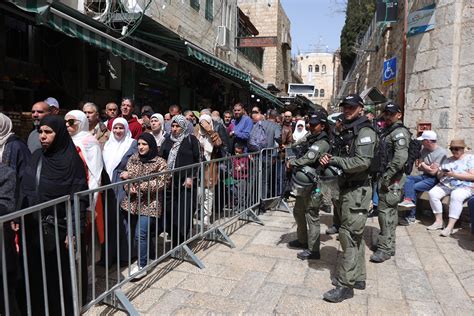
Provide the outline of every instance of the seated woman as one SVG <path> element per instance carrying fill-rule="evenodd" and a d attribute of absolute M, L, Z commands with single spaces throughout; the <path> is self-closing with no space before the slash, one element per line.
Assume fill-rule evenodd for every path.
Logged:
<path fill-rule="evenodd" d="M 121 207 L 135 216 L 138 222 L 135 230 L 131 230 L 131 232 L 135 231 L 135 239 L 139 254 L 139 261 L 137 267 L 130 274 L 138 273 L 134 278 L 140 278 L 146 275 L 146 270 L 140 272 L 148 263 L 150 244 L 152 240 L 150 233 L 153 231 L 156 224 L 155 219 L 161 217 L 163 200 L 160 193 L 166 185 L 167 173 L 162 173 L 146 180 L 126 184 L 125 189 L 130 194 L 122 200 Z M 162 158 L 158 156 L 158 151 L 156 142 L 154 136 L 149 133 L 143 133 L 138 138 L 138 153 L 131 156 L 127 164 L 126 170 L 122 174 L 123 179 L 132 179 L 162 172 L 168 170 L 166 161 Z"/>
<path fill-rule="evenodd" d="M 450 144 L 450 149 L 452 153 L 451 157 L 442 162 L 438 175 L 441 182 L 429 191 L 429 201 L 435 216 L 435 222 L 426 229 L 430 230 L 443 229 L 441 235 L 446 237 L 452 234 L 453 229 L 456 222 L 459 218 L 462 211 L 464 199 L 465 200 L 472 196 L 472 190 L 474 187 L 474 155 L 465 154 L 466 143 L 462 140 L 452 140 Z M 443 230 L 444 225 L 442 215 L 442 204 L 441 199 L 450 194 L 449 217 L 449 221 L 447 226 Z"/>

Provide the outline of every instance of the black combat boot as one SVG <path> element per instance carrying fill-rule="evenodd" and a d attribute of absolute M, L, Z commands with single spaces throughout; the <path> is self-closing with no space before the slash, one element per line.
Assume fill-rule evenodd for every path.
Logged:
<path fill-rule="evenodd" d="M 320 253 L 318 252 L 313 252 L 307 249 L 306 249 L 297 254 L 297 258 L 303 260 L 319 260 L 320 258 Z"/>
<path fill-rule="evenodd" d="M 325 300 L 329 302 L 338 303 L 353 297 L 354 293 L 353 289 L 348 287 L 342 286 L 336 286 L 335 288 L 323 294 L 324 301 Z"/>
<path fill-rule="evenodd" d="M 373 254 L 371 255 L 370 260 L 371 261 L 375 263 L 381 263 L 391 258 L 390 254 L 387 254 L 379 250 L 378 250 Z"/>
<path fill-rule="evenodd" d="M 296 240 L 291 241 L 287 244 L 289 248 L 293 248 L 304 249 L 308 248 L 308 244 L 307 243 L 303 243 L 299 242 L 296 238 Z"/>

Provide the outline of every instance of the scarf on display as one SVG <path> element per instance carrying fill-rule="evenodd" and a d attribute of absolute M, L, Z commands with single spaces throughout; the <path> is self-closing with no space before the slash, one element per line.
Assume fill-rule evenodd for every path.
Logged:
<path fill-rule="evenodd" d="M 182 131 L 176 138 L 171 132 L 170 137 L 170 139 L 174 142 L 169 154 L 167 164 L 168 162 L 168 168 L 170 169 L 174 169 L 175 164 L 178 152 L 179 149 L 182 142 L 189 134 L 187 130 L 187 123 L 186 118 L 182 115 L 177 115 L 172 118 L 172 119 L 170 123 L 170 126 L 175 122 L 181 127 Z"/>
<path fill-rule="evenodd" d="M 158 156 L 158 148 L 154 136 L 148 133 L 144 133 L 139 136 L 138 140 L 143 140 L 147 143 L 149 147 L 149 150 L 146 154 L 142 155 L 139 152 L 139 160 L 143 163 L 148 163 L 156 157 Z"/>
<path fill-rule="evenodd" d="M 3 159 L 3 153 L 5 149 L 5 146 L 7 142 L 9 137 L 14 134 L 12 131 L 12 122 L 10 118 L 2 113 L 0 113 L 0 163 Z"/>
<path fill-rule="evenodd" d="M 150 120 L 154 118 L 158 119 L 160 122 L 160 129 L 157 135 L 153 131 L 149 132 L 154 136 L 157 146 L 160 147 L 163 142 L 165 138 L 164 135 L 165 135 L 164 130 L 164 118 L 161 114 L 157 113 L 156 113 L 151 116 Z"/>
<path fill-rule="evenodd" d="M 198 139 L 203 150 L 203 154 L 206 161 L 210 161 L 211 160 L 211 156 L 214 147 L 209 135 L 208 134 L 204 129 L 204 128 L 200 126 L 199 129 L 198 135 Z M 200 116 L 199 122 L 205 121 L 210 124 L 212 129 L 214 128 L 213 123 L 212 117 L 206 114 L 204 114 Z"/>
<path fill-rule="evenodd" d="M 89 178 L 89 189 L 93 189 L 99 186 L 101 181 L 101 173 L 103 169 L 103 160 L 100 146 L 97 140 L 89 131 L 89 124 L 86 115 L 82 111 L 76 110 L 67 112 L 66 117 L 70 116 L 78 120 L 78 124 L 79 126 L 76 134 L 72 135 L 71 137 L 75 145 L 81 152 L 87 166 Z"/>
<path fill-rule="evenodd" d="M 298 120 L 296 126 L 295 130 L 293 133 L 293 140 L 296 142 L 303 138 L 307 133 L 308 132 L 305 127 L 305 121 L 303 120 Z M 303 129 L 300 131 L 299 132 L 298 125 L 303 125 Z"/>
<path fill-rule="evenodd" d="M 128 121 L 123 118 L 119 117 L 113 121 L 112 126 L 112 131 L 111 136 L 105 144 L 103 152 L 103 158 L 105 166 L 106 171 L 108 174 L 111 181 L 113 177 L 113 172 L 118 165 L 121 161 L 123 157 L 133 144 L 134 140 L 129 129 Z M 118 124 L 123 125 L 124 129 L 124 135 L 121 139 L 117 139 L 113 131 L 114 127 Z"/>

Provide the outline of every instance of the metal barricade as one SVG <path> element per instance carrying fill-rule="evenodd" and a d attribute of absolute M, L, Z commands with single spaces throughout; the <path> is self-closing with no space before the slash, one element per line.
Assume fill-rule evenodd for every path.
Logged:
<path fill-rule="evenodd" d="M 2 280 L 1 289 L 2 303 L 0 314 L 43 314 L 79 315 L 79 297 L 74 260 L 75 236 L 78 236 L 73 229 L 73 216 L 69 195 L 43 203 L 0 217 L 1 276 Z"/>

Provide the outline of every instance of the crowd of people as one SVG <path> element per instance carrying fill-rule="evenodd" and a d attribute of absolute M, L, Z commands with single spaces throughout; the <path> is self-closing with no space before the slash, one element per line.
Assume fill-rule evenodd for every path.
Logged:
<path fill-rule="evenodd" d="M 82 261 L 82 283 L 87 284 L 91 250 L 86 247 L 91 224 L 90 211 L 95 209 L 95 228 L 100 245 L 108 238 L 111 245 L 107 254 L 102 248 L 100 265 L 107 256 L 109 265 L 127 260 L 117 257 L 116 247 L 128 247 L 123 238 L 133 239 L 132 249 L 121 249 L 120 254 L 138 253 L 136 268 L 131 272 L 138 278 L 144 276 L 152 250 L 149 246 L 150 226 L 169 232 L 175 247 L 190 237 L 193 215 L 197 208 L 198 168 L 185 168 L 205 161 L 202 197 L 203 225 L 207 227 L 212 223 L 221 168 L 214 160 L 237 155 L 231 160 L 232 196 L 231 207 L 238 208 L 245 204 L 251 162 L 245 153 L 271 148 L 290 149 L 297 155 L 286 160 L 286 172 L 293 175 L 293 181 L 307 181 L 308 189 L 297 194 L 294 215 L 297 226 L 297 239 L 289 243 L 289 247 L 303 249 L 296 256 L 302 260 L 320 260 L 320 235 L 319 210 L 334 211 L 334 224 L 325 233 L 338 234 L 344 254 L 333 282 L 335 288 L 323 296 L 329 302 L 339 302 L 353 296 L 353 289 L 365 289 L 365 245 L 362 237 L 371 204 L 378 213 L 380 232 L 377 244 L 372 246 L 371 262 L 382 263 L 395 255 L 395 226 L 416 223 L 415 203 L 418 192 L 428 191 L 435 220 L 428 230 L 442 229 L 441 236 L 450 236 L 461 213 L 463 202 L 471 197 L 474 180 L 474 157 L 464 151 L 467 147 L 463 139 L 450 142 L 451 158 L 437 143 L 437 134 L 426 130 L 418 139 L 422 147 L 413 162 L 420 175 L 407 175 L 406 167 L 414 139 L 402 122 L 402 109 L 395 103 L 387 103 L 380 117 L 375 117 L 358 95 L 349 95 L 341 103 L 342 113 L 331 122 L 326 111 L 322 110 L 303 117 L 287 111 L 280 113 L 272 108 L 264 113 L 257 105 L 248 110 L 244 104 L 238 103 L 223 113 L 207 108 L 200 111 L 184 110 L 178 105 L 171 105 L 166 113 L 155 113 L 151 106 L 143 106 L 139 112 L 132 98 L 123 98 L 119 105 L 113 102 L 107 103 L 103 112 L 98 105 L 88 102 L 61 117 L 58 100 L 51 98 L 33 104 L 31 112 L 34 126 L 26 142 L 14 134 L 11 119 L 0 113 L 0 146 L 1 190 L 0 211 L 2 215 L 78 192 L 149 175 L 160 174 L 146 181 L 116 186 L 112 194 L 105 196 L 97 192 L 80 200 L 80 225 Z M 68 241 L 65 230 L 66 206 L 42 210 L 40 216 L 26 218 L 23 228 L 17 223 L 4 223 L 4 234 L 10 311 L 12 315 L 24 313 L 24 289 L 15 285 L 28 272 L 30 288 L 40 288 L 47 278 L 48 293 L 63 293 L 67 315 L 70 311 L 72 298 L 69 272 Z M 285 171 L 283 162 L 273 153 L 261 160 L 262 198 L 272 197 L 285 192 L 269 182 L 281 182 Z M 44 234 L 49 225 L 58 226 L 62 243 L 45 239 L 41 251 L 39 235 Z M 326 176 L 340 178 L 337 196 L 318 181 Z M 31 297 L 32 308 L 43 310 L 46 299 L 41 291 L 32 291 Z M 62 314 L 58 295 L 47 296 L 50 314 Z M 451 195 L 448 226 L 443 223 L 441 198 Z M 104 204 L 117 205 L 116 216 L 105 216 Z M 27 269 L 20 265 L 24 244 L 28 255 Z M 65 285 L 59 283 L 57 255 L 63 268 L 61 278 Z M 44 250 L 45 274 L 41 273 L 40 252 Z M 380 162 L 379 145 L 384 144 L 385 161 Z M 398 208 L 408 209 L 407 215 L 399 220 Z M 24 228 L 25 243 L 18 242 L 17 237 Z M 167 211 L 171 217 L 168 223 L 163 223 L 162 216 Z M 381 163 L 383 168 L 375 172 L 372 167 Z M 161 194 L 166 189 L 173 190 L 174 194 Z M 88 288 L 84 286 L 82 296 L 86 298 Z M 105 201 L 112 195 L 116 203 Z M 59 221 L 47 222 L 52 215 Z"/>

